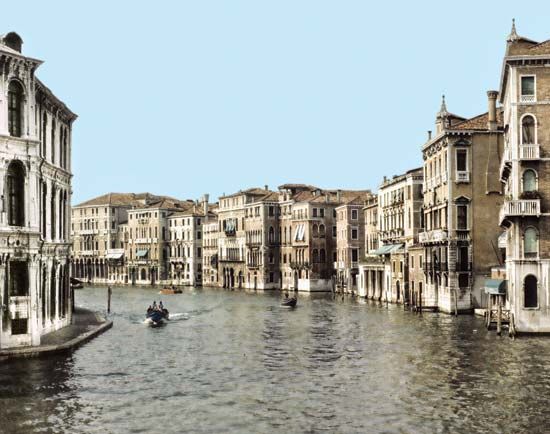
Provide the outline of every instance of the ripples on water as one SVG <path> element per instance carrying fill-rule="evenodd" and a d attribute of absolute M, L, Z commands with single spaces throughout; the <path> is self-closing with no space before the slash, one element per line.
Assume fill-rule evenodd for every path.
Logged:
<path fill-rule="evenodd" d="M 174 319 L 163 328 L 150 328 L 143 324 L 143 309 L 159 296 L 152 289 L 114 289 L 112 308 L 113 329 L 77 350 L 74 354 L 45 360 L 26 360 L 0 365 L 0 432 L 57 432 L 138 433 L 161 432 L 234 433 L 461 432 L 548 432 L 550 424 L 550 338 L 524 338 L 513 341 L 485 331 L 481 320 L 469 316 L 455 317 L 426 313 L 421 316 L 405 312 L 399 307 L 333 299 L 329 296 L 300 297 L 297 310 L 279 308 L 279 293 L 255 294 L 217 290 L 189 290 L 180 295 L 162 296 Z M 77 304 L 104 311 L 106 289 L 99 288 L 77 291 Z"/>

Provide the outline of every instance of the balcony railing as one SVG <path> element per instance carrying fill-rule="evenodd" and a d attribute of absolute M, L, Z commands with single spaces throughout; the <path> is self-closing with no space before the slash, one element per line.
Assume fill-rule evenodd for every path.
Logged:
<path fill-rule="evenodd" d="M 470 182 L 470 172 L 468 171 L 457 171 L 456 174 L 456 182 L 460 182 L 465 183 Z"/>
<path fill-rule="evenodd" d="M 440 242 L 444 241 L 448 238 L 448 234 L 445 230 L 439 229 L 435 229 L 437 230 L 427 231 L 419 233 L 419 242 L 421 243 L 425 243 Z"/>
<path fill-rule="evenodd" d="M 536 160 L 540 158 L 540 146 L 537 144 L 526 144 L 524 145 L 520 145 L 519 150 L 519 156 L 520 160 Z"/>
<path fill-rule="evenodd" d="M 529 200 L 511 200 L 505 201 L 500 211 L 499 219 L 501 223 L 509 217 L 540 216 L 540 199 L 531 199 Z"/>
<path fill-rule="evenodd" d="M 532 103 L 536 101 L 536 96 L 534 95 L 521 95 L 520 98 L 520 102 L 523 103 Z"/>

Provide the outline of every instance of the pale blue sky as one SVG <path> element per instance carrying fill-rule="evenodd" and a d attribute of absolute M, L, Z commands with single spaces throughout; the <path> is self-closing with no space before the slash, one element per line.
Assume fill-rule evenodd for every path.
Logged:
<path fill-rule="evenodd" d="M 550 3 L 538 2 L 535 13 L 519 1 L 403 2 L 331 1 L 205 1 L 51 1 L 3 2 L 0 17 L 0 32 L 17 31 L 24 40 L 24 54 L 44 60 L 37 74 L 79 116 L 73 131 L 74 203 L 108 192 L 148 191 L 184 198 L 197 198 L 204 192 L 214 197 L 248 187 L 268 185 L 272 188 L 286 182 L 300 182 L 333 188 L 375 189 L 384 175 L 390 176 L 421 165 L 420 147 L 433 124 L 442 93 L 446 94 L 449 111 L 470 117 L 486 110 L 486 89 L 497 89 L 503 53 L 512 18 L 516 18 L 518 33 L 536 40 L 550 39 Z"/>

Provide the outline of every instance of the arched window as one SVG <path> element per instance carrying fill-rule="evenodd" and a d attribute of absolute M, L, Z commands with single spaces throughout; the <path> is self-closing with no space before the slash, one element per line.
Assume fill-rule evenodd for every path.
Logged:
<path fill-rule="evenodd" d="M 320 249 L 320 258 L 319 258 L 321 263 L 325 263 L 326 261 L 326 254 L 325 249 Z"/>
<path fill-rule="evenodd" d="M 317 237 L 319 233 L 318 228 L 319 227 L 315 224 L 314 223 L 312 230 L 312 235 L 313 237 Z"/>
<path fill-rule="evenodd" d="M 47 113 L 45 112 L 43 113 L 42 128 L 42 157 L 46 159 L 47 141 L 46 143 L 47 137 L 47 126 L 48 122 L 47 117 Z"/>
<path fill-rule="evenodd" d="M 536 140 L 535 133 L 535 118 L 531 115 L 527 115 L 522 118 L 522 139 L 521 143 L 525 145 L 530 144 L 535 144 Z"/>
<path fill-rule="evenodd" d="M 25 220 L 25 170 L 23 164 L 19 161 L 12 161 L 8 167 L 6 183 L 7 196 L 8 224 L 12 226 L 25 226 Z"/>
<path fill-rule="evenodd" d="M 538 285 L 537 278 L 532 275 L 527 275 L 524 280 L 524 308 L 534 308 L 538 307 Z"/>
<path fill-rule="evenodd" d="M 313 249 L 312 254 L 312 261 L 313 263 L 317 263 L 319 260 L 319 254 L 317 249 Z"/>
<path fill-rule="evenodd" d="M 525 230 L 524 235 L 524 257 L 528 258 L 529 257 L 538 257 L 538 235 L 536 229 L 532 227 L 530 227 Z"/>
<path fill-rule="evenodd" d="M 268 239 L 269 243 L 273 243 L 275 241 L 274 238 L 274 228 L 271 226 L 270 225 L 268 232 Z"/>
<path fill-rule="evenodd" d="M 22 134 L 23 102 L 24 93 L 21 84 L 16 81 L 11 81 L 8 88 L 8 119 L 10 136 L 21 137 Z"/>
<path fill-rule="evenodd" d="M 319 227 L 319 235 L 320 237 L 324 237 L 325 235 L 325 225 L 323 224 L 322 223 Z"/>
<path fill-rule="evenodd" d="M 56 130 L 56 124 L 55 119 L 52 120 L 51 137 L 51 161 L 54 165 L 55 163 L 56 155 L 56 151 L 55 146 L 56 146 L 55 142 Z"/>
<path fill-rule="evenodd" d="M 523 179 L 523 191 L 525 192 L 529 192 L 536 191 L 537 189 L 537 178 L 536 173 L 533 169 L 529 169 L 524 171 L 522 181 Z"/>

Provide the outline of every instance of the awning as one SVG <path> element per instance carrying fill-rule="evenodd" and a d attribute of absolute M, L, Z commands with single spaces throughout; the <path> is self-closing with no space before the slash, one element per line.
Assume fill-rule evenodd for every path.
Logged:
<path fill-rule="evenodd" d="M 106 255 L 106 259 L 118 260 L 119 259 L 125 254 L 123 253 L 107 253 Z"/>
<path fill-rule="evenodd" d="M 403 243 L 400 243 L 396 244 L 391 244 L 385 245 L 376 250 L 369 253 L 369 254 L 376 255 L 384 255 L 393 253 L 397 251 L 403 247 Z"/>
<path fill-rule="evenodd" d="M 507 280 L 499 279 L 485 279 L 485 293 L 493 295 L 505 295 L 507 290 Z"/>
<path fill-rule="evenodd" d="M 136 253 L 136 257 L 144 257 L 148 255 L 148 249 L 144 249 L 142 250 L 138 250 Z"/>

